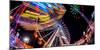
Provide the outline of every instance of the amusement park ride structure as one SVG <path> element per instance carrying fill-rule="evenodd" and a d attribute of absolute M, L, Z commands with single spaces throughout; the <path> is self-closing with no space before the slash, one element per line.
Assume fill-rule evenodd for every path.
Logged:
<path fill-rule="evenodd" d="M 90 40 L 94 32 L 94 21 L 91 20 L 91 21 L 87 19 L 85 15 L 81 12 L 76 9 L 74 10 L 77 11 L 88 24 L 87 31 L 85 31 L 83 36 L 77 41 L 73 44 L 70 44 L 70 39 L 71 41 L 70 34 L 70 33 L 66 25 L 64 25 L 62 21 L 61 22 L 63 15 L 64 17 L 65 12 L 67 12 L 67 11 L 63 5 L 62 4 L 52 3 L 35 2 L 34 2 L 23 2 L 22 4 L 15 8 L 10 11 L 10 47 L 13 48 L 34 48 L 49 47 L 67 46 L 72 45 L 76 45 L 87 44 Z M 94 19 L 94 12 L 92 15 Z"/>

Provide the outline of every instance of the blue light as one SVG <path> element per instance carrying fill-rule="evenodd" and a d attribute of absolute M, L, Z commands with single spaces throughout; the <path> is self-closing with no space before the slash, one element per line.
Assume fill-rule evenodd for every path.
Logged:
<path fill-rule="evenodd" d="M 46 6 L 41 2 L 32 2 L 30 3 L 34 6 L 38 6 L 39 8 L 40 9 L 44 11 L 44 12 L 48 12 L 48 10 Z"/>

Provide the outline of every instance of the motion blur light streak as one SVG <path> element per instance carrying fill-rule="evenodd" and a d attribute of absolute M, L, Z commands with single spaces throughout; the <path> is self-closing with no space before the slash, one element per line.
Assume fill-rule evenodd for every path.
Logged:
<path fill-rule="evenodd" d="M 95 25 L 94 20 L 95 13 L 94 10 L 94 6 L 75 5 L 71 5 L 56 3 L 50 3 L 40 2 L 36 2 L 30 1 L 32 2 L 24 1 L 25 2 L 21 1 L 10 1 L 11 5 L 10 16 L 9 15 L 10 21 L 10 47 L 11 49 L 16 48 L 38 48 L 45 47 L 43 48 L 48 47 L 54 47 L 74 45 L 79 45 L 90 44 L 94 44 L 94 32 L 95 30 L 94 23 Z M 89 11 L 88 8 L 91 8 Z M 88 12 L 88 16 L 87 14 Z"/>

